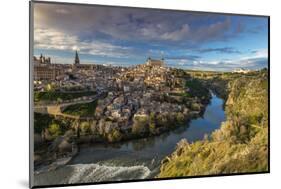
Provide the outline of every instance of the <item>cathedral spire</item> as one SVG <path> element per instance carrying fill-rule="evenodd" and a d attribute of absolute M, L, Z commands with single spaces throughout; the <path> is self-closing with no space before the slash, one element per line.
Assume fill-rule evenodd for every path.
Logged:
<path fill-rule="evenodd" d="M 75 62 L 73 63 L 77 64 L 80 64 L 80 61 L 77 50 L 76 51 L 75 58 Z"/>

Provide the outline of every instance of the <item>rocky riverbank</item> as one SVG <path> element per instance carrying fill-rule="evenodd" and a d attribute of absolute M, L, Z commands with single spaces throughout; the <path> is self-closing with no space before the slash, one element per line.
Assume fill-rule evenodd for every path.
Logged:
<path fill-rule="evenodd" d="M 220 129 L 213 132 L 211 136 L 206 137 L 204 140 L 191 143 L 185 140 L 180 141 L 177 146 L 175 151 L 169 156 L 162 161 L 160 174 L 158 176 L 159 178 L 203 175 L 218 174 L 244 173 L 257 172 L 264 172 L 268 171 L 268 81 L 267 70 L 262 70 L 245 75 L 229 74 L 227 76 L 223 75 L 218 79 L 228 79 L 227 88 L 225 88 L 227 96 L 225 104 L 225 108 L 227 119 L 222 125 Z"/>
<path fill-rule="evenodd" d="M 37 174 L 48 171 L 54 170 L 68 163 L 73 157 L 77 155 L 79 148 L 76 142 L 73 137 L 73 133 L 72 131 L 68 131 L 62 136 L 58 137 L 54 140 L 48 142 L 38 141 L 39 136 L 35 135 L 35 138 L 37 138 L 37 141 L 35 141 L 36 149 L 35 147 L 34 160 L 34 166 L 35 168 L 34 173 Z"/>

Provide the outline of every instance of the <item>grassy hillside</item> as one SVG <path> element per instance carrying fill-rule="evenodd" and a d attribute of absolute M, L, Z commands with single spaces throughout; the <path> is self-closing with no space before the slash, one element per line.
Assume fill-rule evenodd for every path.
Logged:
<path fill-rule="evenodd" d="M 63 112 L 64 113 L 72 115 L 87 116 L 94 116 L 95 111 L 97 104 L 97 100 L 96 100 L 94 101 L 93 101 L 89 103 L 77 104 L 68 106 Z"/>
<path fill-rule="evenodd" d="M 194 143 L 190 144 L 185 140 L 180 141 L 177 146 L 175 152 L 163 160 L 160 173 L 157 177 L 167 177 L 190 176 L 198 175 L 221 174 L 251 172 L 259 172 L 268 170 L 268 85 L 268 80 L 267 69 L 253 74 L 243 75 L 233 75 L 223 76 L 215 79 L 227 81 L 227 87 L 223 89 L 227 96 L 225 105 L 225 109 L 227 116 L 227 120 L 222 124 L 220 129 L 212 133 L 212 135 L 202 141 L 198 141 Z"/>
<path fill-rule="evenodd" d="M 62 92 L 50 91 L 47 91 L 43 92 L 34 92 L 34 100 L 35 102 L 44 101 L 54 101 L 65 100 L 69 100 L 85 96 L 91 96 L 96 94 L 97 93 L 92 91 L 78 92 L 74 92 L 68 93 Z"/>

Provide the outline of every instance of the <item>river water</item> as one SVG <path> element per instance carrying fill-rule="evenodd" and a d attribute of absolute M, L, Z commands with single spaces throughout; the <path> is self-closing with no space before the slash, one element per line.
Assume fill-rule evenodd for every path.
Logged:
<path fill-rule="evenodd" d="M 113 181 L 128 180 L 153 178 L 159 173 L 160 163 L 163 158 L 173 152 L 177 143 L 184 138 L 191 142 L 203 139 L 205 134 L 210 134 L 215 130 L 219 128 L 221 124 L 225 119 L 225 114 L 223 108 L 223 100 L 212 94 L 212 98 L 205 111 L 203 117 L 192 120 L 185 126 L 180 127 L 172 131 L 153 137 L 124 142 L 119 144 L 95 145 L 86 145 L 81 147 L 78 155 L 66 165 L 56 170 L 35 175 L 35 185 L 43 185 L 62 184 L 96 182 Z"/>

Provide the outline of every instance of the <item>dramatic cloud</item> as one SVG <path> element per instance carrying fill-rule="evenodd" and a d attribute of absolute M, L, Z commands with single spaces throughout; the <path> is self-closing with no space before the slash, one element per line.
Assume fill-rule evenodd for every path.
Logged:
<path fill-rule="evenodd" d="M 250 55 L 249 56 L 245 56 L 241 59 L 251 59 L 264 58 L 268 58 L 268 49 L 259 49 L 252 51 Z"/>
<path fill-rule="evenodd" d="M 235 49 L 231 47 L 225 47 L 221 48 L 212 48 L 200 49 L 194 50 L 200 53 L 205 53 L 214 52 L 221 53 L 234 54 L 238 54 L 242 53 L 240 51 Z"/>
<path fill-rule="evenodd" d="M 179 67 L 184 69 L 201 70 L 220 71 L 233 71 L 234 69 L 241 68 L 256 70 L 267 67 L 268 63 L 266 58 L 258 58 L 256 59 L 249 59 L 245 60 L 229 61 L 214 62 L 202 61 L 190 61 L 185 59 L 174 62 L 169 62 L 168 65 L 172 67 Z"/>
<path fill-rule="evenodd" d="M 203 61 L 198 59 L 196 60 L 184 59 L 175 61 L 171 61 L 169 62 L 169 66 L 174 67 L 180 67 L 186 69 L 202 70 L 221 71 L 233 71 L 234 69 L 241 68 L 249 69 L 254 70 L 262 69 L 263 68 L 268 67 L 268 57 L 267 50 L 263 49 L 259 50 L 258 50 L 251 56 L 247 57 L 243 57 L 239 59 L 234 60 L 208 61 Z"/>
<path fill-rule="evenodd" d="M 37 28 L 34 32 L 34 40 L 35 48 L 45 49 L 62 50 L 67 50 L 71 51 L 78 50 L 82 53 L 87 53 L 93 55 L 107 56 L 116 57 L 124 57 L 129 55 L 130 49 L 129 47 L 116 46 L 109 43 L 107 43 L 96 41 L 80 41 L 77 36 L 69 35 L 64 33 L 49 29 L 42 29 Z"/>
<path fill-rule="evenodd" d="M 118 65 L 124 65 L 129 66 L 143 63 L 148 56 L 156 58 L 164 57 L 168 65 L 176 67 L 206 69 L 213 70 L 217 69 L 224 70 L 245 66 L 252 69 L 260 68 L 267 64 L 267 19 L 262 17 L 227 15 L 201 13 L 178 11 L 170 11 L 150 9 L 142 9 L 115 7 L 54 4 L 36 3 L 34 13 L 34 46 L 36 53 L 44 52 L 53 56 L 60 62 L 67 63 L 71 63 L 74 61 L 69 57 L 65 57 L 77 49 L 80 51 L 81 57 L 83 62 L 91 62 Z"/>
<path fill-rule="evenodd" d="M 164 39 L 175 41 L 176 41 L 180 40 L 184 38 L 189 34 L 190 30 L 189 26 L 186 24 L 184 24 L 179 30 L 175 30 L 175 31 L 165 33 L 161 35 L 161 38 Z"/>
<path fill-rule="evenodd" d="M 90 38 L 98 36 L 106 38 L 123 39 L 131 40 L 137 38 L 144 40 L 153 40 L 157 41 L 162 40 L 170 42 L 173 41 L 177 42 L 184 39 L 193 43 L 197 41 L 202 42 L 210 40 L 215 40 L 227 38 L 227 36 L 236 31 L 230 31 L 231 22 L 230 18 L 217 15 L 209 16 L 197 13 L 171 12 L 168 14 L 164 11 L 154 10 L 130 9 L 106 7 L 90 7 L 82 6 L 58 5 L 46 4 L 42 5 L 38 4 L 36 7 L 35 18 L 35 27 L 42 27 L 51 26 L 60 31 L 62 30 L 67 33 L 76 34 L 82 34 Z M 197 24 L 196 21 L 204 22 L 207 24 Z M 206 23 L 209 19 L 210 23 Z"/>
<path fill-rule="evenodd" d="M 192 37 L 196 40 L 200 42 L 211 40 L 225 40 L 232 32 L 231 30 L 230 32 L 231 21 L 227 16 L 226 19 L 224 21 L 220 21 L 215 23 L 209 24 L 211 25 L 204 26 L 197 31 L 193 31 L 196 32 Z"/>

